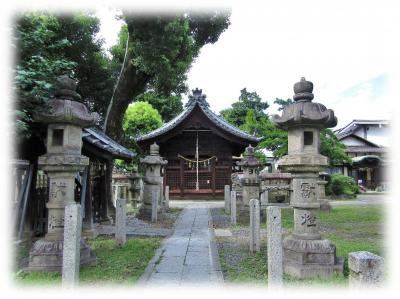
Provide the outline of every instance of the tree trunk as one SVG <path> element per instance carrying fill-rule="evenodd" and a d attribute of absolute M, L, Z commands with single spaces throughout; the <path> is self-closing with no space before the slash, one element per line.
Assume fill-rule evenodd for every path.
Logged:
<path fill-rule="evenodd" d="M 121 144 L 123 131 L 122 128 L 122 123 L 125 111 L 126 111 L 129 105 L 134 99 L 134 97 L 144 92 L 148 81 L 151 78 L 146 74 L 137 70 L 137 68 L 131 63 L 131 58 L 128 53 L 122 71 L 111 101 L 108 108 L 105 121 L 104 129 L 107 135 Z"/>

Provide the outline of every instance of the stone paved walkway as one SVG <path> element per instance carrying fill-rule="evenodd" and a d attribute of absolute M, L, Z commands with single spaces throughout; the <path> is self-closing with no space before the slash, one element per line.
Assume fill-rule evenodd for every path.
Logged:
<path fill-rule="evenodd" d="M 164 241 L 160 251 L 160 255 L 154 263 L 147 268 L 148 275 L 145 279 L 144 284 L 155 286 L 164 285 L 177 285 L 198 284 L 217 285 L 224 282 L 218 258 L 214 235 L 211 226 L 211 215 L 207 203 L 200 203 L 198 204 L 191 204 L 184 209 L 176 221 L 173 235 Z"/>

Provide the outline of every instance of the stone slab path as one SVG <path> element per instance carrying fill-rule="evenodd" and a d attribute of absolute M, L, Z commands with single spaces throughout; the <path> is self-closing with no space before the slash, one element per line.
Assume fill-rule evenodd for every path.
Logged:
<path fill-rule="evenodd" d="M 197 204 L 189 204 L 181 213 L 176 221 L 173 235 L 165 240 L 155 257 L 150 263 L 142 277 L 141 282 L 151 286 L 170 285 L 180 285 L 197 284 L 217 285 L 223 283 L 223 278 L 219 262 L 215 239 L 212 227 L 210 212 L 207 203 L 201 203 Z"/>

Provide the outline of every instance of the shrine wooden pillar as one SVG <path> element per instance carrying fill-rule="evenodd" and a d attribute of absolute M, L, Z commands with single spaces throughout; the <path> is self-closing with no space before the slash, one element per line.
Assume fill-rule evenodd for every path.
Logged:
<path fill-rule="evenodd" d="M 214 198 L 215 197 L 216 181 L 216 159 L 211 159 L 211 165 L 212 169 L 211 178 L 212 197 Z"/>
<path fill-rule="evenodd" d="M 183 197 L 184 195 L 184 160 L 182 159 L 180 159 L 180 196 Z"/>

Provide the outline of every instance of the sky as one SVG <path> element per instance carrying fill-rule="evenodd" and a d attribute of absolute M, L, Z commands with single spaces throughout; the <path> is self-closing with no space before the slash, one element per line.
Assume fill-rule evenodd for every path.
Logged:
<path fill-rule="evenodd" d="M 188 73 L 188 85 L 190 89 L 201 88 L 206 95 L 212 109 L 216 112 L 228 107 L 239 98 L 241 88 L 245 88 L 249 91 L 254 91 L 270 104 L 269 114 L 277 113 L 277 106 L 272 102 L 277 98 L 287 99 L 293 97 L 293 84 L 303 77 L 314 83 L 314 101 L 319 102 L 334 110 L 338 119 L 338 128 L 343 127 L 354 119 L 392 119 L 393 102 L 389 92 L 394 58 L 397 54 L 393 46 L 394 26 L 397 15 L 387 1 L 381 1 L 378 7 L 375 2 L 364 1 L 361 6 L 359 1 L 272 1 L 254 2 L 250 4 L 242 4 L 225 5 L 231 9 L 230 25 L 215 44 L 204 46 Z M 115 43 L 122 21 L 115 20 L 114 15 L 119 13 L 114 5 L 99 4 L 95 10 L 102 23 L 100 34 L 106 39 L 107 47 Z"/>

